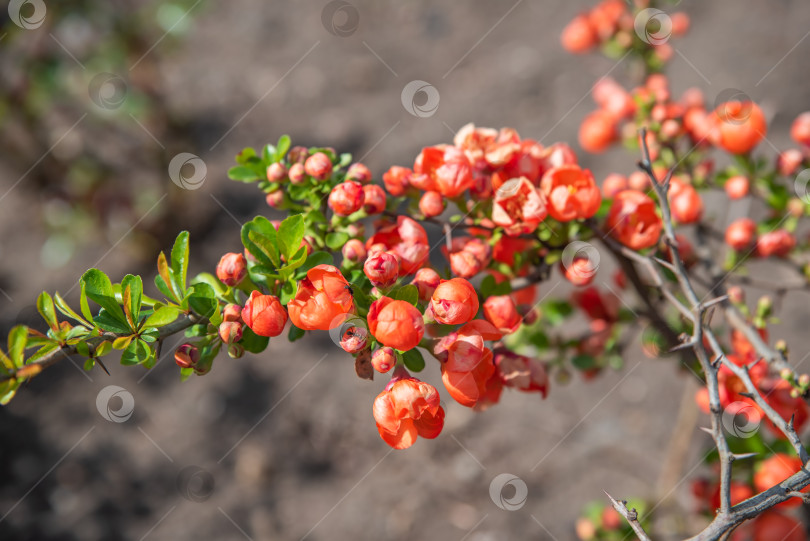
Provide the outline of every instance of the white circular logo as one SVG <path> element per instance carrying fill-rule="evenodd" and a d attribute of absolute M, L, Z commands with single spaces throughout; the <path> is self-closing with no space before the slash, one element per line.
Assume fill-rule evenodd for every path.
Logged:
<path fill-rule="evenodd" d="M 808 194 L 808 184 L 810 184 L 810 169 L 803 169 L 796 177 L 794 181 L 794 190 L 797 196 L 806 204 L 810 204 L 810 194 Z"/>
<path fill-rule="evenodd" d="M 118 423 L 126 422 L 133 414 L 135 405 L 133 395 L 121 386 L 110 385 L 105 387 L 98 393 L 96 403 L 97 409 L 100 415 L 108 421 Z M 113 409 L 110 404 L 114 397 L 121 400 L 121 405 L 117 409 Z"/>
<path fill-rule="evenodd" d="M 755 406 L 747 402 L 739 401 L 735 401 L 728 405 L 724 410 L 722 416 L 722 423 L 726 431 L 740 438 L 748 438 L 753 436 L 757 431 L 760 425 L 761 419 L 761 415 Z"/>
<path fill-rule="evenodd" d="M 634 28 L 640 39 L 646 43 L 653 45 L 660 45 L 666 43 L 672 34 L 672 22 L 670 17 L 663 11 L 655 8 L 646 8 L 638 13 L 634 21 Z"/>
<path fill-rule="evenodd" d="M 123 78 L 115 74 L 103 72 L 96 75 L 91 79 L 88 89 L 90 98 L 94 104 L 101 108 L 111 110 L 117 109 L 124 103 L 127 93 L 127 85 Z"/>
<path fill-rule="evenodd" d="M 200 158 L 194 154 L 182 152 L 176 155 L 170 162 L 168 169 L 169 175 L 171 179 L 178 187 L 188 190 L 195 190 L 201 187 L 206 178 L 207 172 L 207 168 L 205 162 Z M 192 168 L 192 172 L 189 175 L 188 168 Z"/>
<path fill-rule="evenodd" d="M 43 24 L 46 14 L 46 6 L 43 0 L 11 0 L 8 5 L 8 13 L 13 23 L 24 29 L 34 29 L 38 28 Z"/>
<path fill-rule="evenodd" d="M 524 506 L 526 502 L 528 494 L 528 488 L 525 482 L 517 476 L 507 473 L 503 473 L 495 477 L 490 484 L 489 492 L 493 503 L 501 509 L 509 511 L 514 511 L 518 510 Z M 514 488 L 514 494 L 510 497 L 505 497 L 503 493 L 506 486 L 510 486 Z"/>
<path fill-rule="evenodd" d="M 412 115 L 421 118 L 426 118 L 432 116 L 437 110 L 439 105 L 440 97 L 438 90 L 432 85 L 424 81 L 419 80 L 415 80 L 408 83 L 403 89 L 401 95 L 402 106 Z"/>
<path fill-rule="evenodd" d="M 330 33 L 339 37 L 347 37 L 352 35 L 358 28 L 360 19 L 358 10 L 351 4 L 342 0 L 335 0 L 328 3 L 321 12 L 323 27 Z"/>
<path fill-rule="evenodd" d="M 213 475 L 205 470 L 197 466 L 188 466 L 179 472 L 176 482 L 176 484 L 181 496 L 193 502 L 201 502 L 207 500 L 213 492 L 215 484 Z"/>
<path fill-rule="evenodd" d="M 579 279 L 587 279 L 595 275 L 598 269 L 600 261 L 600 255 L 598 249 L 589 243 L 577 240 L 570 243 L 565 247 L 562 253 L 561 261 L 566 270 L 570 269 L 575 260 L 582 259 L 587 259 L 590 265 L 582 266 L 578 266 L 572 271 Z"/>

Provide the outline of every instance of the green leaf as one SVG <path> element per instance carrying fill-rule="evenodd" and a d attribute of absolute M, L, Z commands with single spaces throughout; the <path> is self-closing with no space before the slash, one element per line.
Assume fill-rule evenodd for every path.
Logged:
<path fill-rule="evenodd" d="M 128 303 L 128 310 L 132 316 L 133 322 L 137 325 L 142 304 L 143 290 L 143 284 L 140 276 L 134 276 L 130 274 L 127 274 L 122 281 L 121 285 L 123 289 L 129 288 L 130 292 Z"/>
<path fill-rule="evenodd" d="M 105 310 L 110 318 L 126 325 L 126 319 L 122 309 L 115 298 L 114 292 L 111 281 L 107 275 L 98 269 L 90 269 L 82 276 L 81 280 L 84 285 L 86 295 Z"/>
<path fill-rule="evenodd" d="M 55 331 L 58 331 L 59 325 L 57 317 L 55 312 L 53 299 L 47 292 L 43 291 L 39 296 L 37 300 L 37 309 L 40 314 L 47 323 L 50 328 Z"/>
<path fill-rule="evenodd" d="M 243 182 L 254 182 L 262 178 L 250 167 L 242 165 L 232 167 L 227 171 L 228 176 L 231 180 Z"/>
<path fill-rule="evenodd" d="M 326 264 L 333 265 L 334 261 L 333 257 L 330 253 L 323 251 L 316 251 L 308 256 L 302 266 L 297 269 L 296 276 L 303 277 L 307 271 L 321 264 Z"/>
<path fill-rule="evenodd" d="M 306 331 L 297 327 L 291 323 L 290 328 L 288 335 L 288 339 L 290 342 L 294 342 L 301 338 L 305 336 Z"/>
<path fill-rule="evenodd" d="M 278 244 L 281 252 L 287 260 L 291 259 L 299 249 L 305 233 L 305 226 L 302 214 L 294 214 L 283 220 L 279 228 L 278 235 Z"/>
<path fill-rule="evenodd" d="M 307 258 L 307 253 L 306 248 L 302 246 L 294 255 L 292 258 L 290 258 L 288 263 L 279 269 L 282 279 L 286 280 L 292 275 L 294 270 L 302 266 L 305 262 Z"/>
<path fill-rule="evenodd" d="M 494 296 L 499 296 L 508 295 L 512 291 L 510 282 L 509 280 L 505 280 L 495 285 L 490 294 Z"/>
<path fill-rule="evenodd" d="M 206 283 L 197 283 L 190 287 L 191 292 L 188 300 L 189 306 L 194 312 L 202 317 L 207 318 L 211 317 L 216 311 L 218 303 L 213 287 Z"/>
<path fill-rule="evenodd" d="M 135 335 L 130 335 L 128 336 L 122 336 L 115 339 L 112 343 L 112 348 L 119 350 L 122 350 L 128 347 L 132 341 L 135 337 Z"/>
<path fill-rule="evenodd" d="M 162 306 L 147 317 L 144 323 L 144 327 L 161 327 L 169 324 L 176 320 L 182 310 L 174 306 Z"/>
<path fill-rule="evenodd" d="M 287 153 L 291 145 L 291 140 L 288 135 L 284 134 L 279 139 L 276 145 L 275 156 L 274 161 L 279 161 L 283 160 Z"/>
<path fill-rule="evenodd" d="M 26 360 L 27 365 L 35 362 L 47 355 L 57 350 L 60 346 L 54 342 L 52 342 L 44 345 Z"/>
<path fill-rule="evenodd" d="M 268 144 L 263 147 L 262 152 L 262 161 L 267 165 L 278 160 L 275 159 L 276 151 L 276 147 L 271 144 Z"/>
<path fill-rule="evenodd" d="M 257 155 L 255 150 L 251 147 L 246 147 L 235 157 L 235 161 L 240 164 L 244 164 L 250 161 L 257 159 Z"/>
<path fill-rule="evenodd" d="M 281 304 L 286 306 L 290 301 L 294 298 L 297 291 L 297 283 L 293 281 L 290 281 L 283 283 L 279 300 Z"/>
<path fill-rule="evenodd" d="M 121 365 L 134 365 L 143 363 L 149 359 L 154 353 L 147 343 L 139 339 L 134 339 L 123 352 L 121 358 Z"/>
<path fill-rule="evenodd" d="M 92 321 L 93 318 L 87 301 L 86 288 L 84 282 L 81 283 L 80 302 L 80 309 L 84 317 L 88 321 Z"/>
<path fill-rule="evenodd" d="M 16 393 L 17 388 L 20 386 L 21 382 L 20 380 L 11 380 L 0 383 L 0 405 L 5 405 L 9 403 Z"/>
<path fill-rule="evenodd" d="M 491 296 L 496 284 L 495 278 L 491 274 L 487 274 L 482 280 L 479 289 L 480 295 L 484 301 Z"/>
<path fill-rule="evenodd" d="M 164 253 L 160 252 L 157 263 L 158 274 L 155 278 L 155 285 L 168 299 L 172 299 L 179 302 L 183 295 L 178 294 L 174 289 L 172 274 L 168 262 Z"/>
<path fill-rule="evenodd" d="M 177 237 L 171 252 L 171 274 L 174 280 L 175 289 L 181 297 L 185 295 L 187 274 L 189 262 L 189 231 L 182 231 Z"/>
<path fill-rule="evenodd" d="M 94 351 L 94 355 L 98 357 L 106 355 L 111 352 L 112 348 L 112 343 L 106 340 L 100 343 L 96 346 Z"/>
<path fill-rule="evenodd" d="M 411 372 L 421 372 L 425 367 L 425 362 L 421 353 L 416 347 L 403 353 L 402 356 L 405 365 Z"/>
<path fill-rule="evenodd" d="M 87 326 L 90 326 L 89 322 L 86 321 L 83 317 L 78 314 L 72 309 L 69 306 L 59 294 L 55 293 L 54 297 L 54 301 L 56 309 L 60 311 L 64 315 L 73 319 Z"/>
<path fill-rule="evenodd" d="M 557 325 L 573 313 L 573 308 L 570 303 L 560 300 L 552 300 L 545 303 L 540 307 L 544 318 L 552 325 Z"/>
<path fill-rule="evenodd" d="M 182 368 L 180 371 L 181 377 L 181 381 L 186 381 L 194 372 L 193 368 Z"/>
<path fill-rule="evenodd" d="M 11 329 L 8 338 L 8 355 L 15 367 L 19 368 L 24 365 L 24 352 L 28 334 L 28 328 L 23 325 L 17 325 Z"/>
<path fill-rule="evenodd" d="M 253 353 L 261 353 L 266 349 L 269 342 L 269 337 L 260 336 L 254 333 L 249 327 L 244 326 L 242 338 L 239 342 L 244 348 L 247 351 Z"/>
<path fill-rule="evenodd" d="M 241 239 L 246 249 L 261 263 L 276 268 L 280 265 L 279 251 L 278 246 L 277 233 L 272 223 L 265 217 L 259 216 L 243 225 L 241 232 Z"/>
<path fill-rule="evenodd" d="M 128 334 L 132 332 L 132 330 L 126 321 L 121 321 L 116 318 L 112 317 L 106 309 L 102 309 L 97 316 L 93 317 L 92 319 L 95 325 L 99 327 L 105 331 L 120 334 Z"/>
<path fill-rule="evenodd" d="M 333 250 L 340 250 L 343 246 L 350 239 L 348 233 L 342 232 L 335 232 L 329 233 L 326 237 L 325 242 L 328 247 Z"/>
<path fill-rule="evenodd" d="M 221 296 L 225 294 L 227 287 L 213 275 L 210 273 L 200 273 L 191 280 L 191 284 L 202 283 L 206 283 L 210 285 L 214 290 L 217 296 Z"/>
<path fill-rule="evenodd" d="M 408 284 L 397 289 L 394 293 L 393 298 L 405 301 L 415 306 L 417 305 L 419 298 L 418 288 L 412 284 Z"/>
<path fill-rule="evenodd" d="M 579 354 L 574 356 L 571 360 L 572 365 L 576 368 L 583 371 L 591 369 L 597 366 L 596 360 L 593 356 L 584 354 Z"/>

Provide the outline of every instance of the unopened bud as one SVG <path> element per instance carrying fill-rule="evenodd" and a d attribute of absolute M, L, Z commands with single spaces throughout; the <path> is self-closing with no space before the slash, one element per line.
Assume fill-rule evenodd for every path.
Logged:
<path fill-rule="evenodd" d="M 788 355 L 788 347 L 786 341 L 783 339 L 781 339 L 776 342 L 774 346 L 776 350 L 786 356 Z"/>
<path fill-rule="evenodd" d="M 340 346 L 347 352 L 353 354 L 362 351 L 367 345 L 368 330 L 362 327 L 351 327 L 345 331 L 340 341 Z"/>
<path fill-rule="evenodd" d="M 194 345 L 186 343 L 177 348 L 174 355 L 176 364 L 182 368 L 190 368 L 197 364 L 200 356 L 199 351 Z"/>
<path fill-rule="evenodd" d="M 793 374 L 791 370 L 787 368 L 783 368 L 780 372 L 780 377 L 785 380 L 789 381 L 793 378 Z"/>
<path fill-rule="evenodd" d="M 218 330 L 219 335 L 222 341 L 227 344 L 232 344 L 239 341 L 242 337 L 242 327 L 241 323 L 230 321 L 226 321 L 221 323 Z"/>
<path fill-rule="evenodd" d="M 305 180 L 306 176 L 305 171 L 303 164 L 299 163 L 294 163 L 290 168 L 288 172 L 288 178 L 292 184 L 302 184 Z"/>
<path fill-rule="evenodd" d="M 318 180 L 326 180 L 331 176 L 333 169 L 333 165 L 329 157 L 324 152 L 318 152 L 306 158 L 304 164 L 305 172 L 310 176 Z"/>
<path fill-rule="evenodd" d="M 293 146 L 289 151 L 287 157 L 290 163 L 297 163 L 303 165 L 307 158 L 309 154 L 308 148 L 301 146 Z"/>
<path fill-rule="evenodd" d="M 394 350 L 389 347 L 384 347 L 375 351 L 372 355 L 371 361 L 374 369 L 381 373 L 385 373 L 391 370 L 396 364 L 396 355 Z"/>
<path fill-rule="evenodd" d="M 239 344 L 230 344 L 228 348 L 228 355 L 232 358 L 237 359 L 243 356 L 245 351 L 243 346 Z"/>
<path fill-rule="evenodd" d="M 795 389 L 791 389 L 790 394 L 791 398 L 797 399 L 800 395 L 800 391 L 799 390 L 794 388 Z"/>
<path fill-rule="evenodd" d="M 540 317 L 540 313 L 538 308 L 527 305 L 519 305 L 518 308 L 518 312 L 522 315 L 523 319 L 523 323 L 527 325 L 531 325 L 535 323 Z"/>
<path fill-rule="evenodd" d="M 216 275 L 224 284 L 231 287 L 239 284 L 247 275 L 246 257 L 239 253 L 227 253 L 221 257 L 216 269 Z"/>
<path fill-rule="evenodd" d="M 284 193 L 281 189 L 271 192 L 266 195 L 266 204 L 272 208 L 281 208 L 284 201 Z"/>
<path fill-rule="evenodd" d="M 804 203 L 801 199 L 795 198 L 791 198 L 787 204 L 787 210 L 789 214 L 795 217 L 801 217 L 804 213 Z"/>
<path fill-rule="evenodd" d="M 349 262 L 355 264 L 365 261 L 367 255 L 367 251 L 362 241 L 355 239 L 350 239 L 344 245 L 341 251 L 345 262 Z"/>
<path fill-rule="evenodd" d="M 280 182 L 287 178 L 287 168 L 282 164 L 277 162 L 269 165 L 266 171 L 267 180 L 271 182 Z"/>
<path fill-rule="evenodd" d="M 798 381 L 799 385 L 802 387 L 807 387 L 810 383 L 810 375 L 809 375 L 805 373 L 799 376 Z"/>
<path fill-rule="evenodd" d="M 768 295 L 760 297 L 757 306 L 757 312 L 756 314 L 758 318 L 766 318 L 770 316 L 773 305 L 773 301 Z"/>
<path fill-rule="evenodd" d="M 223 321 L 228 322 L 237 322 L 242 323 L 241 315 L 242 307 L 238 305 L 234 304 L 227 304 L 223 310 Z"/>
<path fill-rule="evenodd" d="M 739 286 L 732 286 L 728 288 L 727 292 L 730 302 L 736 305 L 745 303 L 745 293 L 743 289 Z"/>
<path fill-rule="evenodd" d="M 367 184 L 372 180 L 372 175 L 368 167 L 361 163 L 354 163 L 349 168 L 344 179 L 358 182 L 362 184 Z"/>

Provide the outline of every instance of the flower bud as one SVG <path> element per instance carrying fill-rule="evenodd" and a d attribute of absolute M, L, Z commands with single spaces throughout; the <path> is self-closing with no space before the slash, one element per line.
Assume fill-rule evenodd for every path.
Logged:
<path fill-rule="evenodd" d="M 794 174 L 804 160 L 804 156 L 801 150 L 795 149 L 789 149 L 780 153 L 777 158 L 777 163 L 776 167 L 781 175 L 788 176 Z"/>
<path fill-rule="evenodd" d="M 787 210 L 790 215 L 797 218 L 801 217 L 804 214 L 805 206 L 804 202 L 801 199 L 793 197 L 788 200 L 787 205 Z"/>
<path fill-rule="evenodd" d="M 223 310 L 223 321 L 228 322 L 242 322 L 241 315 L 242 307 L 238 305 L 234 304 L 227 304 Z"/>
<path fill-rule="evenodd" d="M 419 209 L 425 217 L 434 217 L 439 215 L 444 211 L 445 203 L 444 199 L 440 193 L 435 191 L 427 191 L 421 196 L 419 203 Z"/>
<path fill-rule="evenodd" d="M 229 344 L 227 352 L 229 356 L 234 359 L 240 358 L 244 355 L 245 349 L 241 344 Z"/>
<path fill-rule="evenodd" d="M 781 339 L 776 342 L 774 346 L 776 350 L 786 356 L 788 355 L 788 347 L 786 341 L 783 339 Z"/>
<path fill-rule="evenodd" d="M 199 362 L 200 354 L 198 348 L 191 344 L 187 343 L 177 347 L 174 355 L 176 364 L 182 368 L 191 368 Z"/>
<path fill-rule="evenodd" d="M 306 179 L 306 175 L 305 170 L 303 165 L 299 163 L 294 163 L 290 168 L 288 174 L 289 179 L 291 183 L 296 185 L 304 183 Z"/>
<path fill-rule="evenodd" d="M 810 146 L 810 112 L 805 112 L 798 115 L 792 124 L 790 132 L 793 139 L 798 143 L 805 146 Z"/>
<path fill-rule="evenodd" d="M 772 299 L 768 295 L 760 297 L 758 302 L 756 314 L 758 318 L 766 318 L 770 316 L 772 311 L 773 303 Z"/>
<path fill-rule="evenodd" d="M 415 275 L 411 283 L 417 287 L 420 300 L 424 302 L 428 302 L 441 281 L 440 275 L 433 269 L 425 267 L 418 270 Z"/>
<path fill-rule="evenodd" d="M 792 234 L 787 231 L 779 228 L 778 230 L 770 231 L 763 234 L 757 240 L 756 246 L 757 254 L 762 257 L 768 257 L 772 256 L 779 257 L 786 257 L 792 251 L 796 244 L 795 239 Z"/>
<path fill-rule="evenodd" d="M 374 184 L 367 184 L 363 186 L 363 207 L 367 214 L 371 215 L 382 213 L 386 207 L 386 196 L 385 192 L 381 186 Z"/>
<path fill-rule="evenodd" d="M 344 333 L 340 341 L 340 346 L 347 352 L 351 354 L 357 353 L 366 348 L 367 344 L 368 330 L 362 327 L 349 327 Z"/>
<path fill-rule="evenodd" d="M 222 341 L 227 344 L 231 344 L 239 341 L 242 337 L 242 327 L 241 323 L 230 321 L 225 321 L 220 324 L 218 332 Z"/>
<path fill-rule="evenodd" d="M 238 285 L 247 275 L 246 259 L 242 254 L 236 253 L 226 253 L 220 260 L 216 269 L 216 276 L 226 285 L 232 287 Z"/>
<path fill-rule="evenodd" d="M 464 278 L 454 278 L 450 280 L 442 281 L 432 295 L 431 303 L 435 319 L 440 323 L 452 325 L 466 323 L 475 317 L 479 309 L 478 295 L 473 286 Z"/>
<path fill-rule="evenodd" d="M 572 284 L 576 286 L 585 286 L 590 284 L 596 275 L 597 269 L 588 257 L 575 257 L 567 267 L 561 261 L 560 266 L 565 278 Z"/>
<path fill-rule="evenodd" d="M 737 175 L 729 178 L 725 183 L 724 188 L 728 197 L 733 200 L 740 199 L 748 195 L 749 191 L 750 182 L 747 177 L 741 175 Z"/>
<path fill-rule="evenodd" d="M 287 312 L 280 303 L 278 297 L 271 295 L 263 295 L 258 291 L 254 290 L 246 302 L 241 314 L 246 325 L 257 335 L 267 337 L 274 337 L 281 334 L 287 321 L 288 317 Z"/>
<path fill-rule="evenodd" d="M 502 333 L 507 334 L 514 332 L 521 325 L 521 317 L 513 300 L 508 294 L 503 296 L 494 296 L 487 298 L 483 305 L 484 317 L 495 327 Z"/>
<path fill-rule="evenodd" d="M 792 380 L 793 376 L 793 375 L 792 371 L 788 368 L 783 368 L 780 372 L 780 377 L 785 380 L 788 381 Z"/>
<path fill-rule="evenodd" d="M 395 283 L 398 277 L 399 271 L 399 264 L 397 259 L 392 253 L 384 252 L 369 257 L 364 264 L 363 269 L 365 274 L 374 286 L 382 288 L 388 287 Z"/>
<path fill-rule="evenodd" d="M 372 175 L 368 167 L 361 163 L 353 163 L 346 172 L 345 180 L 358 182 L 362 184 L 368 184 L 372 180 Z"/>
<path fill-rule="evenodd" d="M 362 208 L 365 196 L 363 187 L 360 183 L 352 181 L 347 181 L 335 186 L 330 193 L 328 199 L 328 205 L 336 214 L 346 216 L 353 214 Z"/>
<path fill-rule="evenodd" d="M 602 188 L 602 192 L 605 198 L 613 198 L 618 192 L 629 189 L 628 177 L 620 174 L 614 173 L 607 176 L 603 182 Z"/>
<path fill-rule="evenodd" d="M 267 180 L 271 182 L 281 182 L 287 178 L 287 170 L 285 166 L 281 163 L 276 162 L 271 164 L 267 167 L 266 172 Z"/>
<path fill-rule="evenodd" d="M 281 208 L 283 204 L 284 200 L 284 191 L 279 189 L 269 193 L 266 196 L 266 202 L 269 207 L 274 208 Z"/>
<path fill-rule="evenodd" d="M 732 248 L 737 251 L 742 251 L 749 247 L 754 242 L 756 231 L 756 224 L 751 218 L 741 218 L 731 223 L 727 228 L 725 234 L 725 242 Z"/>
<path fill-rule="evenodd" d="M 628 180 L 628 184 L 630 189 L 638 191 L 645 192 L 650 188 L 650 180 L 646 173 L 642 171 L 635 171 L 629 175 Z"/>
<path fill-rule="evenodd" d="M 727 290 L 727 292 L 730 302 L 737 305 L 745 303 L 745 294 L 743 289 L 739 286 L 730 286 Z"/>
<path fill-rule="evenodd" d="M 810 375 L 809 375 L 805 373 L 799 376 L 798 381 L 799 385 L 803 387 L 807 387 L 810 383 Z"/>
<path fill-rule="evenodd" d="M 522 315 L 522 322 L 527 325 L 531 325 L 537 322 L 540 317 L 540 313 L 539 308 L 528 305 L 520 305 L 518 308 L 519 313 Z"/>
<path fill-rule="evenodd" d="M 357 239 L 351 239 L 346 242 L 342 248 L 342 254 L 345 262 L 356 263 L 364 261 L 367 256 L 367 251 L 363 242 Z"/>
<path fill-rule="evenodd" d="M 392 369 L 396 364 L 397 360 L 394 350 L 390 347 L 383 347 L 373 352 L 371 361 L 374 369 L 380 373 L 386 373 Z"/>
<path fill-rule="evenodd" d="M 309 176 L 322 181 L 327 179 L 332 175 L 333 167 L 331 160 L 325 153 L 317 152 L 307 158 L 304 164 L 304 169 Z"/>
<path fill-rule="evenodd" d="M 348 233 L 350 237 L 355 238 L 363 238 L 365 235 L 365 225 L 361 222 L 356 222 L 348 225 L 345 229 L 346 233 Z"/>
<path fill-rule="evenodd" d="M 297 163 L 303 165 L 307 158 L 309 154 L 308 149 L 302 146 L 294 146 L 288 151 L 287 157 L 290 163 L 296 164 Z"/>

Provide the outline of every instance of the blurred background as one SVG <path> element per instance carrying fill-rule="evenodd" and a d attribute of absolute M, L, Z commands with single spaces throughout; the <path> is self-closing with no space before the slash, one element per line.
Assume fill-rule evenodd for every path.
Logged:
<path fill-rule="evenodd" d="M 544 143 L 575 142 L 579 122 L 594 107 L 588 92 L 596 80 L 608 74 L 628 86 L 637 83 L 632 66 L 596 55 L 572 57 L 558 45 L 562 26 L 592 2 L 552 0 L 489 2 L 259 1 L 12 0 L 0 15 L 0 319 L 4 333 L 16 323 L 39 325 L 33 301 L 43 288 L 76 301 L 78 276 L 94 265 L 117 279 L 128 271 L 153 276 L 156 252 L 168 249 L 179 229 L 192 231 L 192 272 L 211 271 L 222 252 L 239 250 L 239 224 L 269 210 L 256 187 L 227 181 L 226 172 L 240 148 L 273 142 L 286 132 L 295 144 L 331 146 L 369 165 L 377 180 L 390 165 L 410 165 L 422 146 L 450 141 L 461 125 L 509 126 Z M 693 426 L 701 420 L 692 402 L 698 382 L 669 361 L 649 359 L 631 347 L 623 369 L 588 382 L 553 383 L 549 399 L 506 393 L 500 406 L 479 414 L 448 402 L 446 429 L 435 442 L 420 441 L 410 451 L 394 452 L 378 438 L 370 407 L 384 383 L 358 380 L 349 357 L 325 336 L 312 336 L 294 346 L 278 339 L 263 355 L 218 359 L 210 375 L 181 383 L 169 349 L 152 371 L 108 363 L 111 376 L 64 361 L 27 384 L 0 414 L 0 539 L 30 540 L 259 539 L 571 539 L 583 505 L 604 495 L 645 498 L 656 511 L 661 530 L 676 539 L 701 527 L 678 518 L 693 508 L 686 476 L 699 472 L 709 439 Z M 769 141 L 785 149 L 791 120 L 810 106 L 807 65 L 810 5 L 802 0 L 684 0 L 676 7 L 693 18 L 690 34 L 677 42 L 670 70 L 674 95 L 693 85 L 704 89 L 709 103 L 726 88 L 740 89 L 760 103 L 769 119 Z M 489 494 L 493 479 L 507 472 L 528 486 L 525 504 L 514 512 L 500 508 Z M 134 399 L 134 412 L 125 422 L 109 422 L 96 404 L 100 390 L 116 384 Z M 579 155 L 600 180 L 609 172 L 631 173 L 636 158 L 617 149 L 601 156 Z M 424 81 L 438 90 L 439 106 L 428 116 L 415 115 L 402 91 L 410 81 Z M 773 338 L 802 339 L 801 299 L 789 299 Z M 423 379 L 439 385 L 438 369 L 429 363 Z M 113 410 L 124 404 L 124 395 L 108 392 Z"/>

